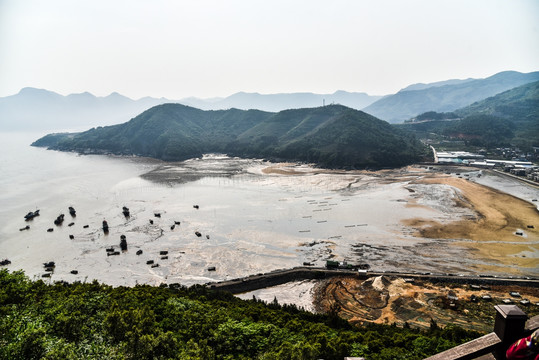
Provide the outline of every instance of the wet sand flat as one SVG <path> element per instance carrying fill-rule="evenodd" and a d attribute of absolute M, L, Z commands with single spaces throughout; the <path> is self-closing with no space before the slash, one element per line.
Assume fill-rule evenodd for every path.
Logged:
<path fill-rule="evenodd" d="M 476 206 L 465 196 L 466 182 L 438 170 L 415 167 L 378 171 L 337 171 L 317 168 L 304 164 L 279 164 L 258 160 L 211 156 L 178 163 L 165 163 L 133 158 L 127 159 L 51 152 L 32 148 L 27 161 L 39 160 L 30 173 L 15 171 L 15 162 L 9 166 L 20 176 L 3 178 L 8 190 L 2 194 L 4 207 L 0 211 L 0 255 L 11 260 L 10 270 L 22 269 L 32 278 L 42 278 L 44 262 L 55 261 L 58 265 L 49 280 L 86 281 L 96 280 L 113 285 L 176 283 L 191 285 L 231 279 L 311 263 L 315 266 L 324 266 L 327 259 L 370 265 L 373 270 L 431 272 L 435 273 L 504 274 L 511 258 L 506 258 L 499 239 L 481 240 L 491 252 L 500 251 L 499 255 L 481 251 L 478 238 L 455 232 L 453 226 L 458 223 L 467 224 L 469 233 L 480 230 L 481 212 L 494 218 L 495 214 Z M 511 264 L 512 273 L 529 276 L 537 276 L 537 268 L 532 266 L 537 259 L 536 240 L 527 234 L 510 242 L 521 247 L 519 263 Z M 57 227 L 51 223 L 59 214 L 67 212 L 68 206 L 77 208 L 77 217 Z M 128 250 L 115 256 L 107 256 L 106 248 L 119 249 L 121 235 L 127 236 Z M 28 210 L 41 209 L 41 215 L 27 224 L 22 217 Z M 467 168 L 468 177 L 477 182 L 481 171 Z M 106 236 L 101 229 L 101 223 L 106 218 L 111 230 Z M 503 192 L 474 201 L 497 201 Z M 483 191 L 484 186 L 477 185 L 468 191 L 474 194 Z M 130 215 L 127 219 L 122 213 L 122 206 L 130 207 Z M 502 188 L 518 189 L 513 180 Z M 47 162 L 63 164 L 53 171 Z M 18 230 L 28 224 L 31 228 L 25 232 Z M 166 258 L 161 258 L 160 251 L 169 251 Z M 30 184 L 22 188 L 13 182 Z"/>
<path fill-rule="evenodd" d="M 539 267 L 539 213 L 535 205 L 531 203 L 495 189 L 467 180 L 455 177 L 441 175 L 420 179 L 415 182 L 421 184 L 441 184 L 448 185 L 458 190 L 460 195 L 456 202 L 456 206 L 469 209 L 476 213 L 475 218 L 459 219 L 450 223 L 441 223 L 431 220 L 416 218 L 403 221 L 408 226 L 417 227 L 418 231 L 417 236 L 429 238 L 440 238 L 462 240 L 454 242 L 454 245 L 467 248 L 479 258 L 486 258 L 497 261 L 501 266 L 508 265 L 533 269 Z"/>

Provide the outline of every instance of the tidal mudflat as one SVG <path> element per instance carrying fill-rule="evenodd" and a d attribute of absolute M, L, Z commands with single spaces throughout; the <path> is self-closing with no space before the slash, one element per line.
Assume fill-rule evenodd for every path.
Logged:
<path fill-rule="evenodd" d="M 524 229 L 524 235 L 506 235 L 516 231 L 514 222 L 507 222 L 504 238 L 479 238 L 472 234 L 488 214 L 478 206 L 472 194 L 491 190 L 474 182 L 490 176 L 479 170 L 466 169 L 468 180 L 460 179 L 454 174 L 414 167 L 376 172 L 323 170 L 300 164 L 274 164 L 259 160 L 234 159 L 221 156 L 209 156 L 180 163 L 162 163 L 144 159 L 85 156 L 33 149 L 34 157 L 42 164 L 55 164 L 56 171 L 50 171 L 50 166 L 33 166 L 27 175 L 14 177 L 28 184 L 26 189 L 3 178 L 9 192 L 2 195 L 5 206 L 0 213 L 0 257 L 11 259 L 10 270 L 22 269 L 32 278 L 41 278 L 45 272 L 42 263 L 54 261 L 56 266 L 49 280 L 90 281 L 94 279 L 114 285 L 177 283 L 188 285 L 229 279 L 301 265 L 305 262 L 322 267 L 328 259 L 368 264 L 375 270 L 476 274 L 480 273 L 537 276 L 539 218 L 531 201 L 517 200 L 510 203 L 511 213 L 527 214 L 522 223 L 535 224 L 535 229 Z M 453 233 L 453 224 L 466 225 L 471 235 Z M 23 215 L 38 208 L 41 215 L 26 223 Z M 491 201 L 491 197 L 507 202 L 502 191 L 476 201 Z M 65 213 L 65 222 L 58 227 L 52 223 L 60 213 Z M 125 252 L 120 249 L 120 235 L 126 235 L 128 248 Z M 111 230 L 106 235 L 101 228 L 102 220 L 108 221 Z M 505 252 L 498 250 L 501 243 L 515 245 Z M 69 205 L 77 210 L 76 217 L 71 217 L 68 212 Z M 539 197 L 539 190 L 530 189 L 529 197 Z M 130 217 L 122 215 L 123 205 L 130 209 Z M 106 249 L 111 247 L 120 255 L 108 255 Z M 28 224 L 31 229 L 19 231 Z"/>

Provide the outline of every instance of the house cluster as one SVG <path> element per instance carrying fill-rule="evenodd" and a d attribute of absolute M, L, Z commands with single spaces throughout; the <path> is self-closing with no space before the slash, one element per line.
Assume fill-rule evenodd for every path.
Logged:
<path fill-rule="evenodd" d="M 494 150 L 492 150 L 493 154 L 501 158 L 509 160 L 518 161 L 530 161 L 539 160 L 539 147 L 533 147 L 533 152 L 526 152 L 521 150 L 517 147 L 508 147 L 504 148 L 497 148 Z"/>
<path fill-rule="evenodd" d="M 441 164 L 458 164 L 471 166 L 481 168 L 485 168 L 502 170 L 513 175 L 524 177 L 532 181 L 539 182 L 539 167 L 534 165 L 531 161 L 527 160 L 529 155 L 517 157 L 513 156 L 508 159 L 497 160 L 491 159 L 486 159 L 484 155 L 461 151 L 456 151 L 452 152 L 436 152 L 436 161 Z M 519 149 L 497 149 L 502 152 L 506 151 L 512 153 Z M 538 152 L 539 154 L 539 148 L 537 148 Z"/>
<path fill-rule="evenodd" d="M 508 168 L 508 169 L 504 168 L 504 171 L 508 171 L 512 174 L 519 176 L 524 176 L 529 180 L 536 181 L 534 182 L 539 182 L 539 167 L 519 168 L 510 168 L 512 167 Z"/>

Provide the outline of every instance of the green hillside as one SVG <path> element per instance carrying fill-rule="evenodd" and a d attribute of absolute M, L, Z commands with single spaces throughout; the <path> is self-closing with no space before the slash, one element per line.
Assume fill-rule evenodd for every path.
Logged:
<path fill-rule="evenodd" d="M 479 102 L 477 102 L 455 112 L 464 118 L 473 115 L 487 115 L 508 120 L 514 133 L 511 142 L 524 149 L 530 150 L 534 146 L 539 146 L 539 81 L 520 86 Z"/>
<path fill-rule="evenodd" d="M 428 154 L 426 148 L 419 141 L 384 122 L 360 111 L 337 105 L 314 108 L 291 110 L 274 113 L 251 110 L 246 111 L 236 109 L 213 111 L 205 111 L 177 104 L 165 104 L 149 109 L 125 124 L 96 128 L 77 134 L 61 134 L 49 135 L 35 142 L 33 146 L 46 146 L 52 149 L 88 153 L 132 154 L 151 157 L 169 161 L 177 161 L 200 156 L 204 153 L 225 153 L 232 156 L 269 158 L 284 160 L 313 162 L 326 167 L 391 167 L 404 165 L 421 160 Z"/>
<path fill-rule="evenodd" d="M 416 90 L 403 90 L 395 94 L 383 98 L 363 109 L 365 112 L 392 123 L 400 123 L 426 111 L 447 112 L 456 110 L 513 88 L 539 80 L 539 72 L 523 73 L 512 71 L 505 71 L 484 79 L 478 79 L 439 86 L 433 86 Z"/>
<path fill-rule="evenodd" d="M 478 332 L 464 330 L 451 325 L 441 330 L 434 322 L 428 332 L 388 325 L 372 325 L 354 326 L 333 314 L 324 315 L 305 312 L 292 305 L 281 306 L 276 301 L 267 305 L 257 300 L 243 301 L 228 293 L 212 291 L 203 286 L 177 287 L 139 285 L 134 287 L 113 287 L 96 283 L 58 283 L 50 286 L 41 281 L 32 282 L 20 272 L 10 273 L 4 269 L 0 271 L 0 360 L 55 359 L 179 359 L 183 360 L 312 359 L 342 360 L 346 356 L 363 356 L 371 360 L 382 359 L 421 359 L 481 336 Z"/>
<path fill-rule="evenodd" d="M 450 137 L 460 137 L 468 140 L 473 145 L 489 147 L 502 146 L 512 144 L 530 152 L 533 146 L 539 146 L 539 81 L 520 86 L 457 110 L 451 113 L 426 112 L 416 117 L 416 121 L 398 126 L 414 133 L 420 138 L 424 138 L 434 135 Z M 454 121 L 446 121 L 451 118 Z"/>

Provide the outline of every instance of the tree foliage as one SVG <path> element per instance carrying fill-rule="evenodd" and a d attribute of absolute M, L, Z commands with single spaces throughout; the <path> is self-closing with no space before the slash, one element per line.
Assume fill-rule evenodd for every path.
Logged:
<path fill-rule="evenodd" d="M 435 327 L 428 332 L 383 325 L 353 326 L 343 320 L 331 316 L 305 312 L 293 305 L 282 306 L 275 302 L 268 304 L 255 300 L 243 301 L 228 293 L 212 291 L 203 286 L 183 287 L 150 286 L 120 287 L 115 288 L 97 283 L 60 283 L 48 285 L 41 281 L 31 282 L 20 272 L 10 273 L 5 269 L 0 271 L 0 359 L 266 359 L 341 359 L 345 356 L 366 356 L 370 359 L 390 359 L 395 358 L 420 359 L 481 335 L 452 326 L 442 329 Z"/>

